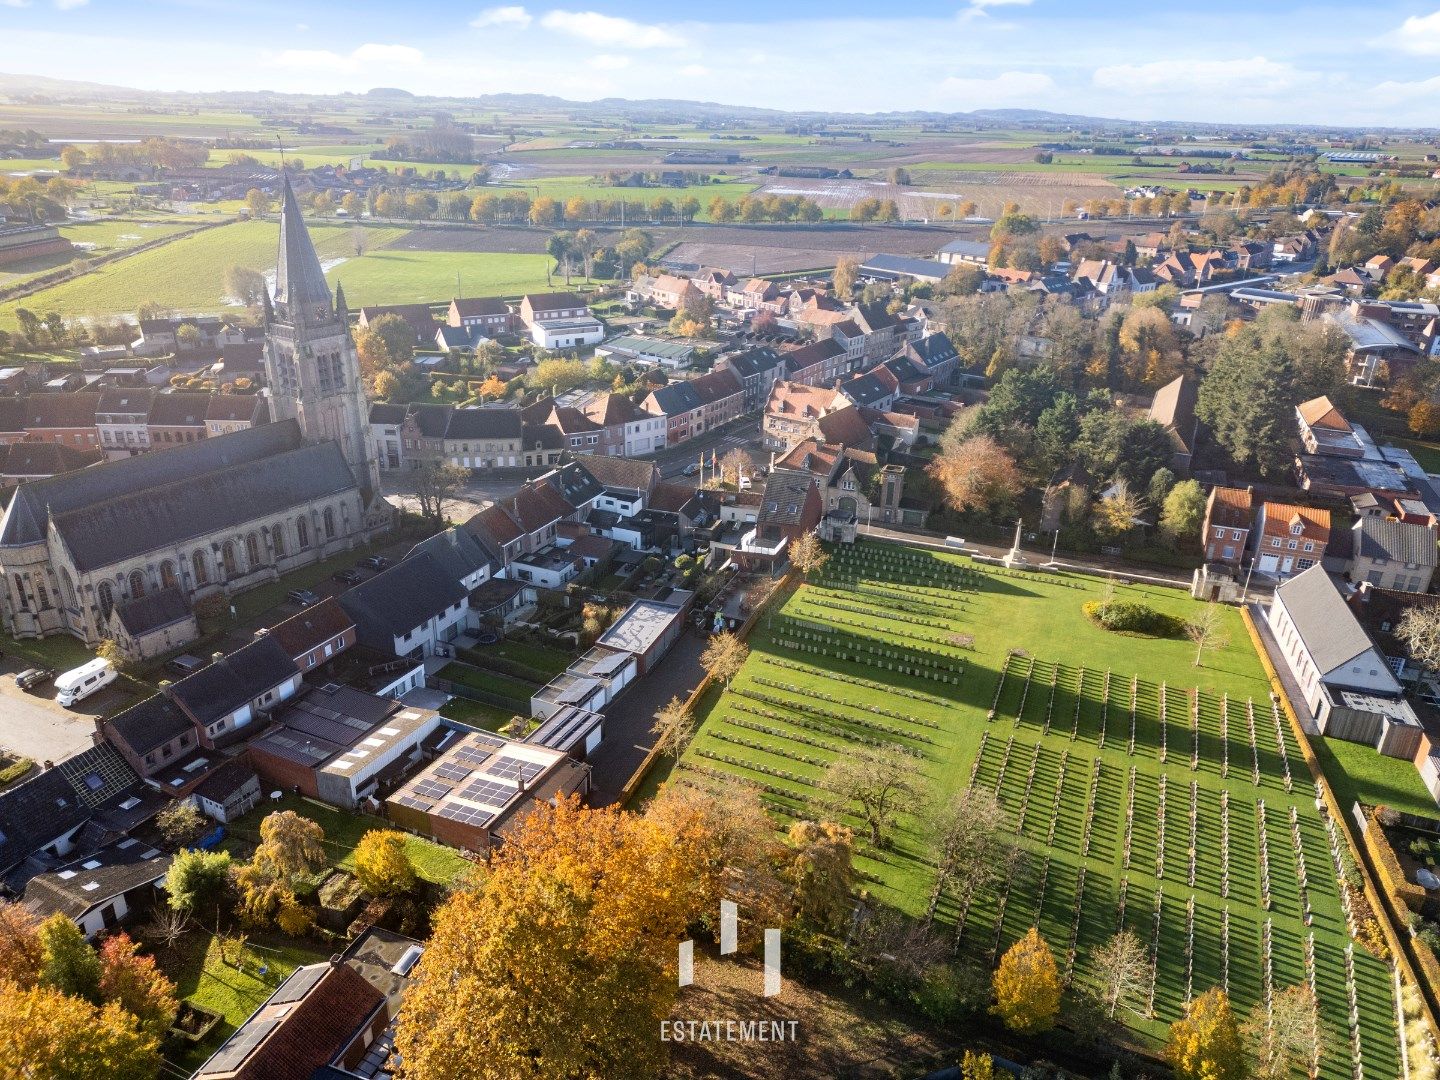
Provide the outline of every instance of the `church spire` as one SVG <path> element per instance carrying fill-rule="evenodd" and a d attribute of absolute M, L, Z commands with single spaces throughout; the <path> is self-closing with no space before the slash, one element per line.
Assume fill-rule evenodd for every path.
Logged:
<path fill-rule="evenodd" d="M 330 294 L 319 261 L 296 199 L 288 175 L 283 180 L 283 196 L 280 225 L 279 250 L 274 301 L 293 313 L 298 306 L 330 309 Z"/>

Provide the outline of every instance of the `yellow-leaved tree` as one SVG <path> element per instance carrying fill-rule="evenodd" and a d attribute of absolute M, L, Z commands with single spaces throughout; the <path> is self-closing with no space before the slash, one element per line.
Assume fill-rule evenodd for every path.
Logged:
<path fill-rule="evenodd" d="M 705 886 L 701 855 L 690 835 L 671 832 L 656 821 L 612 808 L 587 809 L 575 797 L 554 806 L 539 803 L 495 855 L 484 881 L 455 893 L 436 914 L 433 934 L 407 998 L 395 1040 L 410 1080 L 550 1080 L 557 1077 L 620 1076 L 639 1078 L 656 1075 L 664 1063 L 664 1046 L 656 1033 L 676 1000 L 676 944 L 700 909 Z"/>
<path fill-rule="evenodd" d="M 1192 1000 L 1185 1016 L 1172 1024 L 1165 1055 L 1178 1080 L 1244 1080 L 1248 1064 L 1239 1030 L 1227 995 L 1221 988 L 1214 987 Z"/>
<path fill-rule="evenodd" d="M 160 1070 L 159 1039 L 142 1031 L 138 1020 L 115 1003 L 98 1006 L 49 986 L 23 987 L 12 982 L 0 982 L 0 1077 L 24 1077 L 28 1080 L 68 1080 L 79 1077 L 104 1077 L 108 1080 L 152 1080 Z"/>
<path fill-rule="evenodd" d="M 355 874 L 361 886 L 373 896 L 395 896 L 410 892 L 416 885 L 416 875 L 405 845 L 405 836 L 400 830 L 369 830 L 361 839 L 355 851 Z"/>
<path fill-rule="evenodd" d="M 1053 1026 L 1060 1007 L 1062 983 L 1052 952 L 1036 928 L 1032 928 L 1003 955 L 993 977 L 993 987 L 997 1001 L 992 1010 L 1010 1030 L 1024 1034 L 1043 1032 Z"/>

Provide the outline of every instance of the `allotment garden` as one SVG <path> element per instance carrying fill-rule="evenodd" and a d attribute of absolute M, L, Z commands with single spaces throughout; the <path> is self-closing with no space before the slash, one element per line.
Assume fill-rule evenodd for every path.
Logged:
<path fill-rule="evenodd" d="M 818 813 L 821 777 L 830 761 L 859 747 L 898 744 L 914 755 L 916 772 L 933 800 L 951 799 L 974 785 L 997 793 L 1025 851 L 1019 870 L 962 909 L 948 894 L 940 900 L 940 928 L 962 958 L 988 967 L 1034 925 L 1048 941 L 1068 985 L 1093 984 L 1093 952 L 1123 927 L 1132 930 L 1148 950 L 1150 978 L 1124 1019 L 1139 1040 L 1156 1049 L 1191 998 L 1216 985 L 1227 989 L 1238 1014 L 1285 988 L 1306 982 L 1318 997 L 1326 1045 L 1320 1077 L 1401 1076 L 1390 969 L 1354 938 L 1350 894 L 1343 886 L 1344 840 L 1324 812 L 1286 715 L 1276 707 L 1237 611 L 1223 611 L 1225 642 L 1214 637 L 1198 668 L 1190 640 L 1116 635 L 1091 622 L 1081 607 L 1104 596 L 1151 606 L 1180 627 L 1202 609 L 1178 590 L 1108 583 L 1081 575 L 1002 569 L 949 553 L 864 543 L 835 551 L 819 576 L 796 590 L 755 628 L 747 665 L 709 707 L 678 773 L 738 775 L 758 786 L 781 821 Z M 872 897 L 918 917 L 925 910 L 935 878 L 925 803 L 905 808 L 883 851 L 861 841 L 856 864 Z"/>

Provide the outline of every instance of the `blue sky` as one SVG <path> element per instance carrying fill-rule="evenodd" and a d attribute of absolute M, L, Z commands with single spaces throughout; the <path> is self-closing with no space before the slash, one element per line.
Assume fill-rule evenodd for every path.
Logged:
<path fill-rule="evenodd" d="M 364 0 L 340 5 L 294 0 L 0 0 L 0 69 L 166 90 L 267 89 L 326 93 L 395 85 L 420 93 L 540 92 L 574 99 L 671 97 L 780 108 L 861 111 L 1027 107 L 1138 119 L 1440 126 L 1440 0 L 1297 4 L 1291 0 L 1155 0 L 1143 5 L 1086 0 L 961 0 L 890 5 L 843 0 L 705 0 L 659 5 L 631 0 L 482 4 Z"/>

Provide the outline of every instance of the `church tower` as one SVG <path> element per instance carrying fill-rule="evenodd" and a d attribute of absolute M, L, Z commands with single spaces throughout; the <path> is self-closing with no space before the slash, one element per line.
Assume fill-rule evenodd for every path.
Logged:
<path fill-rule="evenodd" d="M 284 182 L 274 303 L 265 300 L 265 364 L 274 419 L 296 418 L 307 440 L 336 440 L 361 486 L 379 492 L 378 464 L 368 439 L 368 408 L 341 290 L 332 299 L 314 247 L 287 176 Z"/>

